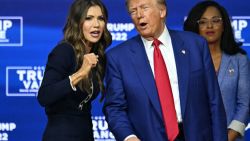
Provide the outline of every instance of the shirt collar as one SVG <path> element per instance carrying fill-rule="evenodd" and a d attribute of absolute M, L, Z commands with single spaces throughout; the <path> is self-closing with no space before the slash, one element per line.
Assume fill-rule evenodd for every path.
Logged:
<path fill-rule="evenodd" d="M 165 25 L 164 30 L 158 39 L 160 42 L 161 40 L 161 42 L 164 46 L 168 46 L 169 42 L 171 42 L 171 40 L 169 32 L 166 26 Z M 141 38 L 145 47 L 148 48 L 154 47 L 152 45 L 153 41 L 150 41 L 141 36 Z"/>

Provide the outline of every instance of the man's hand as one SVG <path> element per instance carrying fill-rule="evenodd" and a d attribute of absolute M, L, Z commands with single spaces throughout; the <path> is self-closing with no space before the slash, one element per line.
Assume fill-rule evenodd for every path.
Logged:
<path fill-rule="evenodd" d="M 131 137 L 126 140 L 127 141 L 139 141 L 141 140 L 136 137 Z"/>
<path fill-rule="evenodd" d="M 239 136 L 241 135 L 237 132 L 231 129 L 229 129 L 228 132 L 228 141 L 235 141 L 238 136 Z"/>

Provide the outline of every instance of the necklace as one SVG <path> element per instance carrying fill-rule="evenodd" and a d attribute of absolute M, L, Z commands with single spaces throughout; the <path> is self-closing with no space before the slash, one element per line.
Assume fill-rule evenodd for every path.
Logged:
<path fill-rule="evenodd" d="M 93 90 L 94 92 L 93 88 L 94 90 L 93 85 L 93 81 L 94 80 L 90 79 L 90 84 L 91 84 L 90 88 L 90 92 L 86 91 L 88 94 L 86 98 L 81 101 L 78 107 L 81 111 L 82 110 L 84 105 L 85 104 L 90 100 L 93 95 Z"/>

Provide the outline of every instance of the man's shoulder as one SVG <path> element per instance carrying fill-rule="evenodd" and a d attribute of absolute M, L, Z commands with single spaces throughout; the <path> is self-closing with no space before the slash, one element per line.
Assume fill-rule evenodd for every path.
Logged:
<path fill-rule="evenodd" d="M 137 43 L 141 41 L 141 39 L 139 35 L 137 35 L 133 37 L 115 46 L 107 50 L 107 52 L 124 52 L 129 49 L 129 48 L 133 46 Z"/>
<path fill-rule="evenodd" d="M 184 31 L 174 30 L 169 30 L 170 34 L 171 37 L 171 35 L 176 37 L 176 36 L 183 39 L 188 39 L 191 40 L 189 39 L 193 40 L 195 39 L 196 40 L 204 40 L 204 38 L 198 34 L 188 31 Z"/>
<path fill-rule="evenodd" d="M 133 37 L 117 45 L 118 49 L 120 46 L 120 48 L 128 46 L 132 46 L 130 45 L 133 44 L 137 43 L 141 41 L 141 39 L 140 35 L 137 35 Z"/>

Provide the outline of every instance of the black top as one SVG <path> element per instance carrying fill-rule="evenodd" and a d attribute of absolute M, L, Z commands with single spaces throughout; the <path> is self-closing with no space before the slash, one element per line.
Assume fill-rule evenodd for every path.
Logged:
<path fill-rule="evenodd" d="M 63 141 L 86 141 L 93 140 L 93 136 L 91 114 L 91 101 L 96 97 L 99 92 L 99 88 L 95 76 L 93 75 L 93 80 L 94 90 L 92 98 L 88 103 L 84 105 L 82 111 L 78 107 L 81 101 L 88 95 L 86 91 L 82 91 L 78 88 L 74 92 L 70 84 L 69 76 L 76 72 L 76 67 L 75 54 L 73 48 L 70 44 L 64 42 L 57 45 L 48 56 L 48 60 L 45 71 L 42 83 L 38 93 L 38 100 L 41 105 L 45 107 L 45 110 L 48 118 L 48 122 L 43 138 L 44 141 L 54 141 L 58 140 Z M 95 70 L 91 70 L 94 72 L 92 74 L 95 74 Z"/>

